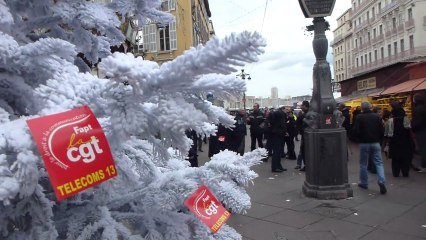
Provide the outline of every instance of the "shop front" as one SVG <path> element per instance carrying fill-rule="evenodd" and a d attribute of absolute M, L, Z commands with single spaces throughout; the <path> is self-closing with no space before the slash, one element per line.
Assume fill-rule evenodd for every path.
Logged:
<path fill-rule="evenodd" d="M 417 93 L 422 93 L 426 95 L 426 61 L 417 63 L 400 63 L 359 76 L 341 82 L 342 97 L 335 99 L 339 103 L 345 103 L 346 106 L 350 107 L 351 116 L 355 108 L 361 105 L 362 101 L 368 101 L 379 111 L 390 110 L 390 103 L 397 101 L 403 105 L 407 114 L 411 119 L 412 103 L 412 96 Z"/>

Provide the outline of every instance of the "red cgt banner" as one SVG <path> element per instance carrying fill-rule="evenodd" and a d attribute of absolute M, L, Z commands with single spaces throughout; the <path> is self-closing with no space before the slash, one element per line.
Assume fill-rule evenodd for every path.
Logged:
<path fill-rule="evenodd" d="M 193 213 L 211 229 L 213 233 L 216 233 L 221 227 L 229 218 L 231 215 L 221 204 L 214 196 L 205 185 L 201 185 L 189 198 L 186 199 L 185 204 Z"/>
<path fill-rule="evenodd" d="M 86 189 L 97 185 L 117 175 L 117 173 L 113 159 L 107 140 L 99 123 L 89 107 L 86 106 L 61 113 L 50 115 L 28 120 L 27 123 L 36 142 L 43 159 L 55 192 L 57 199 L 61 201 Z"/>

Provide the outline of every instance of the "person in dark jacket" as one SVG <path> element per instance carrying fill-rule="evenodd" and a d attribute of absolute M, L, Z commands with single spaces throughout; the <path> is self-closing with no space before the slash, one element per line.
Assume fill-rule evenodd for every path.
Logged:
<path fill-rule="evenodd" d="M 286 129 L 287 129 L 285 137 L 285 143 L 287 146 L 287 151 L 286 155 L 287 159 L 294 160 L 296 160 L 294 138 L 296 134 L 296 122 L 294 118 L 293 113 L 290 109 L 286 109 L 287 116 L 286 119 Z"/>
<path fill-rule="evenodd" d="M 300 171 L 305 171 L 306 169 L 305 163 L 304 158 L 305 160 L 304 149 L 305 142 L 304 135 L 305 130 L 308 126 L 307 123 L 304 121 L 305 117 L 309 110 L 310 105 L 308 101 L 303 101 L 301 107 L 302 112 L 300 112 L 296 122 L 296 125 L 301 135 L 301 141 L 299 153 L 297 159 L 297 165 L 294 169 L 300 169 Z M 302 164 L 304 165 L 302 168 Z"/>
<path fill-rule="evenodd" d="M 193 143 L 190 149 L 186 158 L 190 163 L 191 167 L 198 167 L 198 154 L 197 150 L 198 136 L 195 130 L 194 130 L 189 129 L 185 131 L 186 136 L 192 140 L 193 142 Z"/>
<path fill-rule="evenodd" d="M 409 171 L 414 152 L 414 142 L 410 134 L 410 123 L 401 104 L 398 102 L 393 102 L 391 105 L 392 108 L 391 113 L 392 116 L 389 120 L 389 127 L 387 136 L 389 137 L 389 152 L 392 159 L 392 172 L 394 177 L 399 177 L 401 171 L 404 178 L 409 176 Z"/>
<path fill-rule="evenodd" d="M 247 133 L 246 122 L 245 124 L 244 114 L 243 110 L 241 110 L 236 113 L 234 120 L 235 118 L 235 126 L 229 135 L 229 150 L 236 152 L 243 156 L 244 152 L 239 152 L 239 149 Z"/>
<path fill-rule="evenodd" d="M 263 141 L 262 143 L 263 135 L 264 116 L 263 114 L 259 109 L 259 104 L 255 103 L 253 107 L 253 111 L 249 116 L 247 120 L 247 124 L 250 125 L 251 146 L 252 151 L 256 149 L 256 142 L 257 140 L 258 147 L 263 148 Z"/>
<path fill-rule="evenodd" d="M 276 110 L 269 114 L 268 121 L 270 125 L 270 138 L 271 142 L 272 154 L 271 168 L 272 172 L 282 172 L 287 170 L 282 167 L 281 161 L 282 147 L 284 143 L 284 139 L 286 132 L 286 126 L 285 122 L 286 120 L 286 116 L 284 112 L 280 110 Z"/>
<path fill-rule="evenodd" d="M 226 128 L 221 124 L 219 124 L 218 127 L 218 131 L 217 131 L 215 136 L 210 136 L 209 139 L 209 144 L 208 157 L 210 158 L 221 151 L 229 148 L 229 136 L 230 130 Z"/>
<path fill-rule="evenodd" d="M 352 129 L 355 124 L 356 116 L 361 113 L 361 108 L 362 107 L 358 106 L 352 111 L 352 118 L 351 127 L 351 131 L 349 135 L 349 139 L 355 142 L 357 142 L 358 141 L 354 135 L 353 133 L 352 135 Z"/>
<path fill-rule="evenodd" d="M 384 135 L 384 130 L 383 126 L 382 121 L 379 115 L 371 111 L 372 107 L 370 103 L 366 101 L 361 104 L 362 113 L 358 114 L 355 120 L 355 124 L 353 128 L 353 133 L 360 142 L 360 183 L 357 185 L 361 188 L 366 189 L 368 188 L 368 179 L 367 166 L 370 155 L 372 155 L 372 157 L 376 166 L 377 176 L 381 194 L 385 194 L 387 191 L 385 184 L 385 178 L 382 158 L 381 153 L 381 148 L 380 143 Z"/>
<path fill-rule="evenodd" d="M 413 117 L 411 123 L 412 131 L 414 132 L 417 144 L 417 149 L 420 154 L 421 158 L 421 168 L 418 172 L 426 173 L 426 112 L 425 99 L 424 95 L 419 94 L 415 94 L 413 97 L 414 106 L 413 113 Z"/>
<path fill-rule="evenodd" d="M 342 125 L 342 127 L 347 131 L 347 135 L 350 131 L 350 114 L 349 110 L 344 103 L 340 103 L 339 106 L 339 110 L 341 111 L 342 115 L 344 118 Z"/>
<path fill-rule="evenodd" d="M 265 147 L 268 152 L 268 153 L 267 157 L 262 159 L 262 161 L 267 162 L 270 156 L 271 158 L 272 154 L 272 143 L 270 137 L 270 129 L 269 116 L 272 111 L 269 108 L 264 114 L 265 118 L 263 130 L 263 136 L 266 141 Z"/>

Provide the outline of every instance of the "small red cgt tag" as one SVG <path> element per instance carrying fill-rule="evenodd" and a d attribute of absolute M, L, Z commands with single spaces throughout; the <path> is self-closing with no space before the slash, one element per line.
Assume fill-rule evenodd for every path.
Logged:
<path fill-rule="evenodd" d="M 86 189 L 97 185 L 117 175 L 116 169 L 110 149 L 107 140 L 101 127 L 93 113 L 89 107 L 85 106 L 65 112 L 27 120 L 27 123 L 36 142 L 40 153 L 41 154 L 57 198 L 60 201 L 76 194 Z"/>
<path fill-rule="evenodd" d="M 214 196 L 205 185 L 201 185 L 189 198 L 186 199 L 185 204 L 194 214 L 210 228 L 213 233 L 216 233 L 221 227 L 229 218 L 231 215 L 221 204 Z"/>

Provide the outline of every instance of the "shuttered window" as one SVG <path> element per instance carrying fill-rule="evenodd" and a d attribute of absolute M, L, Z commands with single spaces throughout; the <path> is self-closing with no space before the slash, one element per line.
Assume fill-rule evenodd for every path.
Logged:
<path fill-rule="evenodd" d="M 170 30 L 169 28 L 170 36 L 170 49 L 172 50 L 176 50 L 177 48 L 177 40 L 176 25 L 176 21 L 174 21 L 170 23 Z"/>
<path fill-rule="evenodd" d="M 156 52 L 157 50 L 157 28 L 155 24 L 149 24 L 151 25 L 147 25 L 143 26 L 143 40 L 145 47 L 145 51 L 148 52 Z"/>

